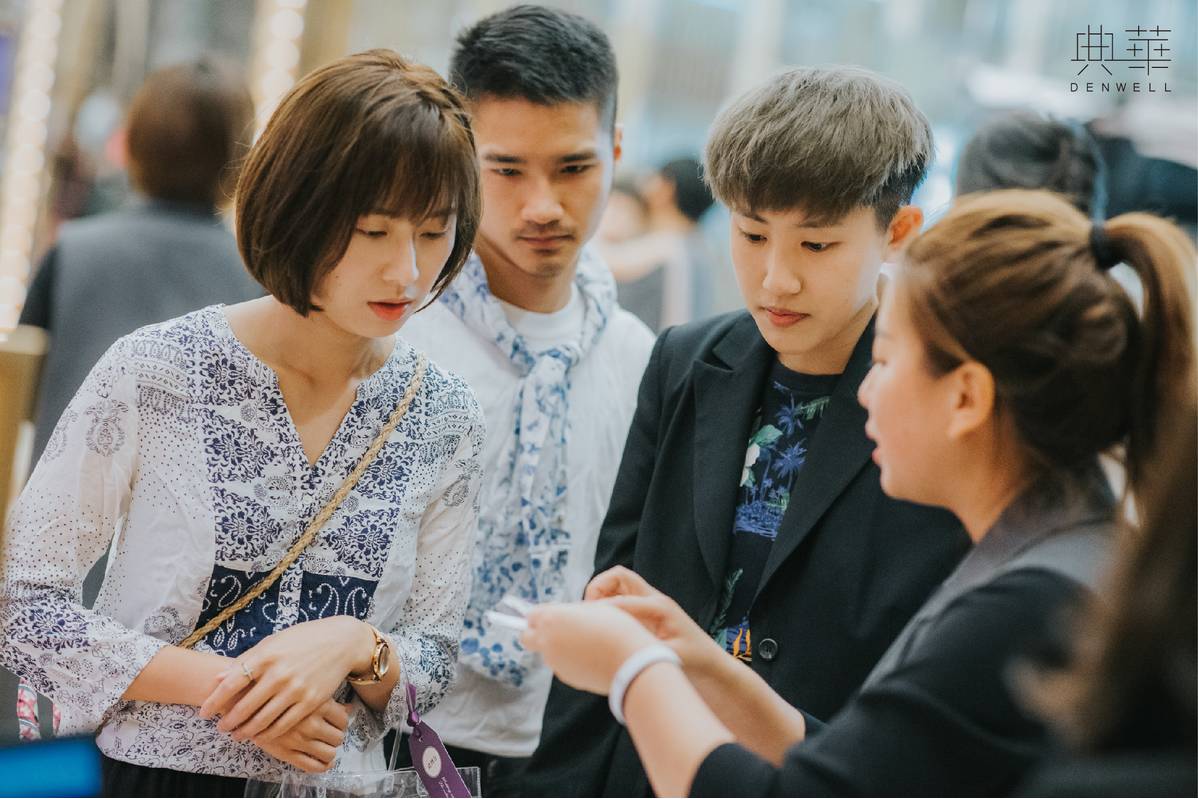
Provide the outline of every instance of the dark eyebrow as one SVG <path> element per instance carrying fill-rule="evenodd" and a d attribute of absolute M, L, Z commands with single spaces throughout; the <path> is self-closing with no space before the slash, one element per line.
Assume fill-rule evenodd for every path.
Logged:
<path fill-rule="evenodd" d="M 756 213 L 752 211 L 743 211 L 739 214 L 751 220 L 759 223 L 766 224 L 766 220 Z"/>
<path fill-rule="evenodd" d="M 593 160 L 597 158 L 597 152 L 593 149 L 589 149 L 566 155 L 560 158 L 561 163 L 570 163 Z"/>
<path fill-rule="evenodd" d="M 483 160 L 488 162 L 506 164 L 523 164 L 525 160 L 516 156 L 496 154 L 489 154 L 484 156 Z"/>

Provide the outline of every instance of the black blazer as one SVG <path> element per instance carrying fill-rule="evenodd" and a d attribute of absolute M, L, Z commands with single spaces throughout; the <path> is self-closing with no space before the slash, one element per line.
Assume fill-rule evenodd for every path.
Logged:
<path fill-rule="evenodd" d="M 856 346 L 817 431 L 767 563 L 749 616 L 755 640 L 753 667 L 783 697 L 817 717 L 830 718 L 858 688 L 893 638 L 968 549 L 969 542 L 957 519 L 947 512 L 889 499 L 882 493 L 856 392 L 871 364 L 872 321 Z M 596 573 L 621 563 L 676 600 L 705 630 L 712 623 L 725 578 L 740 474 L 766 377 L 776 355 L 761 336 L 751 316 L 743 311 L 667 330 L 657 342 L 640 387 L 638 402 L 596 553 Z M 604 698 L 572 690 L 555 679 L 546 708 L 541 743 L 528 767 L 524 788 L 527 795 L 592 796 L 645 796 L 651 789 L 628 734 L 613 720 Z"/>

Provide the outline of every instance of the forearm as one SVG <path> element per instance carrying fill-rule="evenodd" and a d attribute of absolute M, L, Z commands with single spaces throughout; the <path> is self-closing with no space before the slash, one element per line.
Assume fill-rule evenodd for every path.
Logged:
<path fill-rule="evenodd" d="M 182 704 L 198 707 L 204 703 L 224 673 L 233 664 L 233 660 L 214 653 L 198 652 L 169 645 L 159 650 L 129 686 L 122 696 L 125 700 L 155 702 L 165 704 Z"/>
<path fill-rule="evenodd" d="M 634 680 L 625 696 L 624 712 L 630 734 L 656 794 L 660 796 L 687 796 L 695 775 L 704 759 L 718 746 L 734 741 L 734 735 L 721 722 L 696 691 L 682 671 L 672 664 L 659 662 L 649 667 Z"/>
<path fill-rule="evenodd" d="M 688 670 L 687 675 L 698 694 L 736 738 L 737 742 L 776 765 L 780 765 L 787 750 L 806 736 L 806 723 L 801 713 L 781 697 L 751 668 L 722 651 L 701 669 Z"/>

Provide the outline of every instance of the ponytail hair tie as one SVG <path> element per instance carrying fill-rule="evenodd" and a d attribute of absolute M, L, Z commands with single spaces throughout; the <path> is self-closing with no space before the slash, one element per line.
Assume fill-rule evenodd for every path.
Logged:
<path fill-rule="evenodd" d="M 1121 262 L 1121 257 L 1115 253 L 1114 249 L 1106 234 L 1103 222 L 1099 221 L 1093 223 L 1090 230 L 1089 239 L 1091 251 L 1100 271 L 1106 272 Z"/>

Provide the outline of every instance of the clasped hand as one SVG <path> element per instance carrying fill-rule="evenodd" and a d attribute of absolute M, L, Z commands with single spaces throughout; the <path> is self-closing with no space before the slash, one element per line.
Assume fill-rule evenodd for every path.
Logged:
<path fill-rule="evenodd" d="M 198 712 L 202 718 L 221 717 L 216 727 L 236 740 L 251 740 L 270 755 L 308 771 L 324 771 L 331 767 L 348 725 L 349 707 L 332 699 L 349 674 L 355 671 L 363 654 L 374 641 L 368 627 L 352 617 L 338 616 L 295 625 L 272 634 L 234 660 L 215 685 Z"/>

